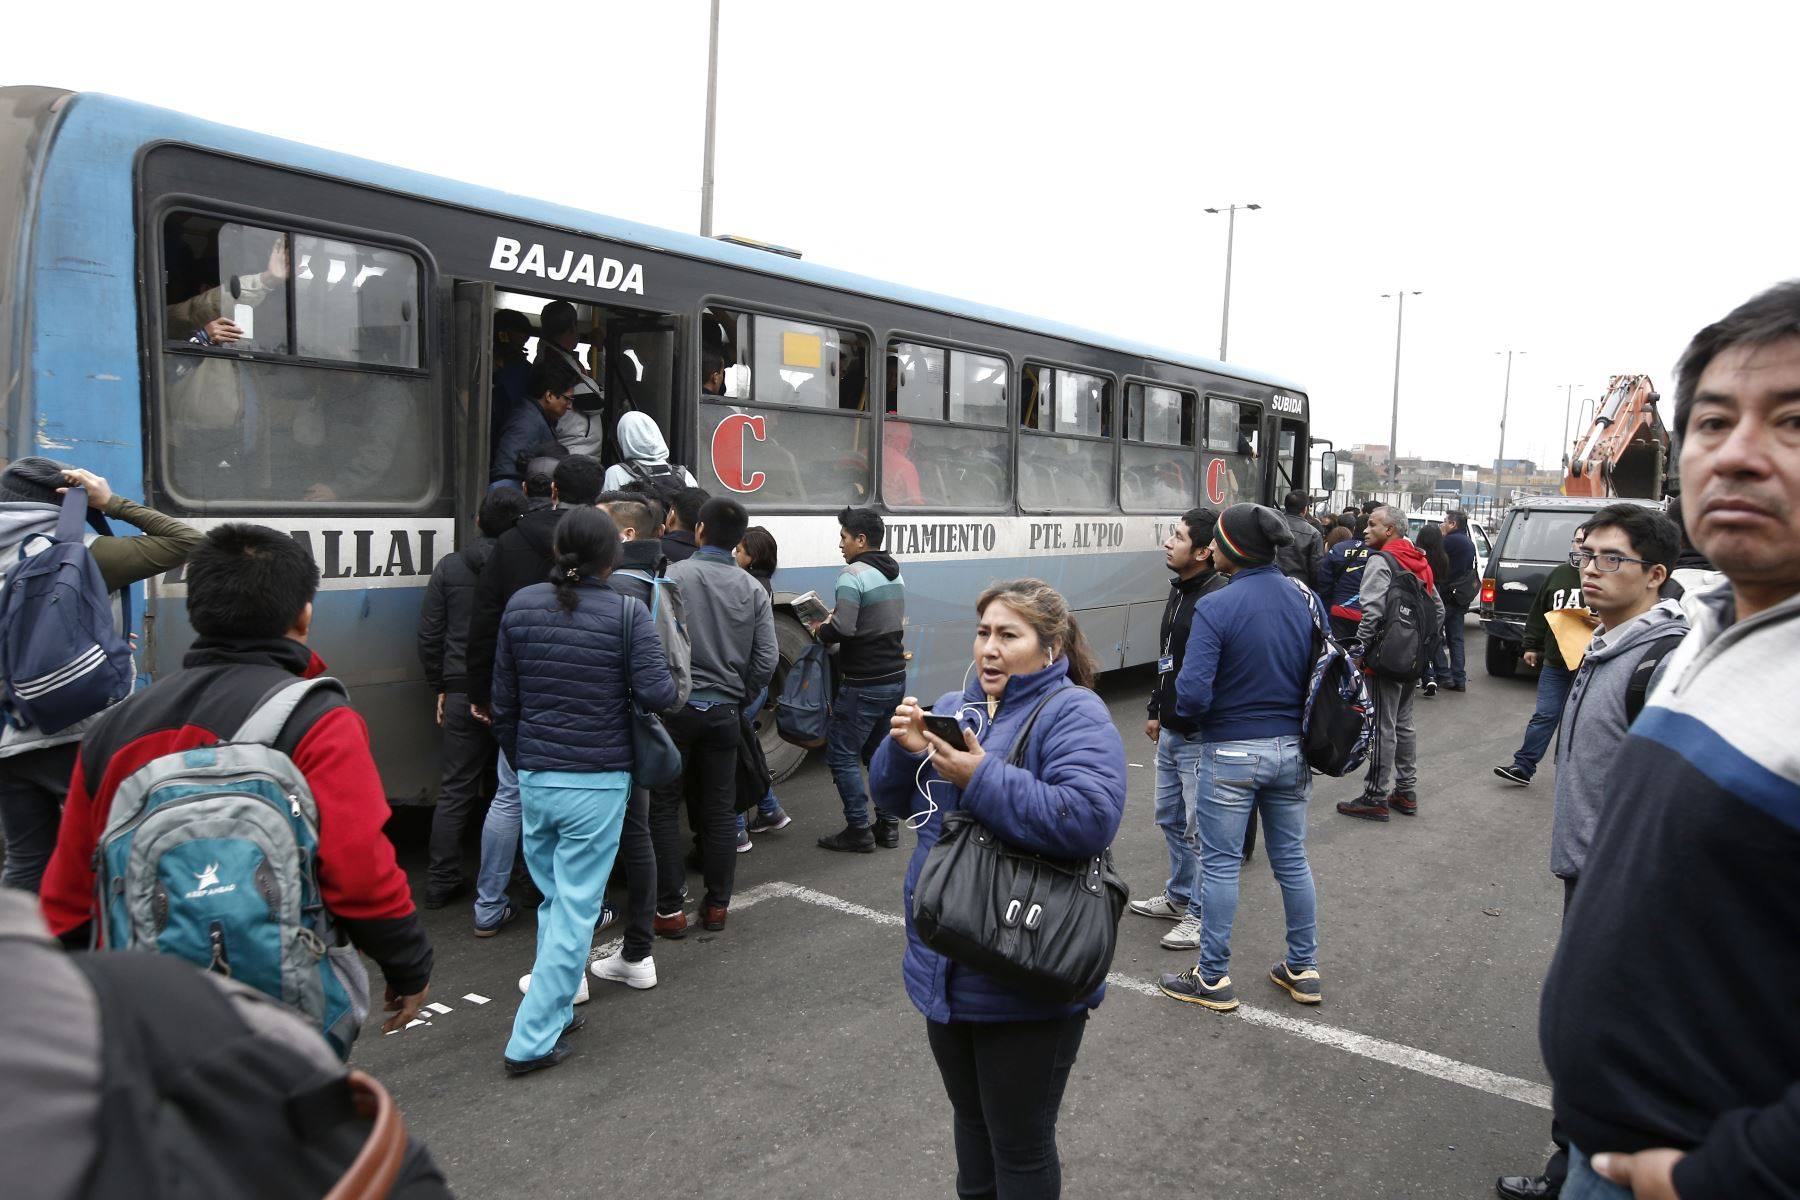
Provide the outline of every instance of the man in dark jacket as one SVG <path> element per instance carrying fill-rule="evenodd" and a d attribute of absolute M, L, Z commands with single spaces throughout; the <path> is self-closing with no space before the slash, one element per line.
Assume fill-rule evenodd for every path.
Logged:
<path fill-rule="evenodd" d="M 1349 526 L 1353 535 L 1350 540 L 1341 542 L 1327 553 L 1321 562 L 1314 586 L 1328 607 L 1330 626 L 1334 637 L 1345 643 L 1354 642 L 1361 617 L 1361 581 L 1369 550 L 1361 535 L 1355 531 L 1362 519 L 1359 514 Z"/>
<path fill-rule="evenodd" d="M 547 580 L 553 559 L 553 535 L 564 508 L 592 505 L 600 493 L 601 469 L 595 459 L 573 454 L 556 464 L 547 496 L 537 496 L 540 463 L 533 462 L 527 480 L 527 510 L 514 527 L 500 536 L 484 564 L 477 585 L 467 641 L 467 683 L 471 714 L 485 724 L 489 721 L 496 638 L 506 603 L 521 589 Z M 474 934 L 479 937 L 493 936 L 516 915 L 506 891 L 519 845 L 520 815 L 516 773 L 503 752 L 497 759 L 497 790 L 484 821 L 474 907 Z"/>
<path fill-rule="evenodd" d="M 1585 619 L 1592 619 L 1582 594 L 1580 573 L 1567 561 L 1556 564 L 1541 586 L 1527 614 L 1522 643 L 1524 664 L 1540 669 L 1534 713 L 1529 720 L 1521 744 L 1510 764 L 1493 768 L 1496 775 L 1524 787 L 1529 785 L 1558 728 L 1573 680 L 1573 671 L 1566 665 L 1560 643 L 1549 631 L 1548 614 L 1552 612 L 1574 613 Z M 1571 551 L 1580 549 L 1581 537 L 1579 530 L 1571 544 Z"/>
<path fill-rule="evenodd" d="M 194 552 L 188 568 L 188 616 L 198 636 L 181 669 L 107 711 L 86 734 L 69 786 L 59 839 L 44 881 L 41 904 L 49 930 L 73 947 L 89 944 L 89 924 L 96 919 L 94 858 L 118 788 L 137 768 L 163 755 L 216 744 L 239 729 L 261 700 L 280 684 L 323 674 L 325 665 L 306 647 L 319 573 L 309 554 L 288 536 L 258 525 L 228 524 L 212 531 Z M 316 691 L 300 703 L 275 742 L 306 778 L 318 808 L 317 864 L 321 898 L 337 929 L 378 964 L 387 982 L 388 1029 L 398 1028 L 417 1015 L 426 998 L 433 954 L 392 847 L 382 831 L 391 812 L 362 719 L 340 695 Z M 356 980 L 345 981 L 358 1011 Z M 346 962 L 361 976 L 360 959 Z"/>
<path fill-rule="evenodd" d="M 1456 692 L 1467 691 L 1465 625 L 1468 609 L 1479 596 L 1480 582 L 1476 575 L 1477 548 L 1468 531 L 1468 516 L 1462 509 L 1454 509 L 1449 512 L 1441 523 L 1444 539 L 1443 547 L 1449 567 L 1447 578 L 1440 583 L 1440 592 L 1446 607 L 1444 641 L 1449 656 L 1450 676 L 1448 690 Z"/>
<path fill-rule="evenodd" d="M 1376 711 L 1376 727 L 1370 748 L 1368 772 L 1361 797 L 1337 803 L 1336 810 L 1344 815 L 1385 823 L 1393 810 L 1409 816 L 1417 814 L 1417 743 L 1413 717 L 1414 680 L 1372 675 L 1368 683 Z M 1392 506 L 1380 506 L 1370 517 L 1363 536 L 1370 550 L 1362 575 L 1360 602 L 1362 612 L 1354 654 L 1360 659 L 1374 647 L 1389 625 L 1388 592 L 1394 570 L 1410 572 L 1419 582 L 1430 618 L 1442 623 L 1444 609 L 1429 562 L 1402 531 L 1408 527 L 1404 513 Z M 1428 637 L 1430 632 L 1421 616 L 1420 636 Z"/>
<path fill-rule="evenodd" d="M 662 553 L 669 564 L 681 562 L 694 555 L 697 549 L 694 533 L 702 506 L 712 497 L 703 489 L 696 486 L 683 489 L 675 495 L 665 514 L 665 530 L 661 537 Z"/>
<path fill-rule="evenodd" d="M 885 523 L 872 509 L 848 507 L 839 512 L 839 548 L 846 565 L 836 583 L 832 616 L 812 630 L 823 644 L 836 647 L 839 685 L 833 700 L 827 732 L 826 759 L 840 798 L 847 826 L 840 832 L 818 838 L 818 845 L 830 851 L 868 853 L 877 845 L 895 849 L 899 843 L 899 821 L 877 811 L 872 829 L 863 771 L 887 730 L 887 722 L 905 694 L 906 661 L 904 646 L 905 582 L 896 559 L 884 550 Z"/>
<path fill-rule="evenodd" d="M 1725 578 L 1684 598 L 1691 626 L 1622 746 L 1604 786 L 1607 797 L 1541 998 L 1540 1043 L 1553 1085 L 1555 1115 L 1572 1140 L 1567 1194 L 1605 1195 L 1596 1174 L 1641 1200 L 1788 1200 L 1800 1194 L 1800 1034 L 1786 990 L 1800 963 L 1800 741 L 1793 732 L 1800 697 L 1800 520 L 1800 284 L 1789 282 L 1758 296 L 1697 335 L 1679 363 L 1674 422 L 1689 534 Z"/>
<path fill-rule="evenodd" d="M 1170 854 L 1170 874 L 1159 894 L 1129 904 L 1138 915 L 1179 922 L 1161 941 L 1166 949 L 1197 949 L 1201 925 L 1198 852 L 1195 842 L 1195 810 L 1198 768 L 1204 745 L 1196 737 L 1198 726 L 1177 711 L 1175 685 L 1184 661 L 1195 608 L 1201 598 L 1224 587 L 1231 577 L 1214 566 L 1212 545 L 1218 512 L 1198 507 L 1182 515 L 1164 545 L 1165 563 L 1175 575 L 1160 623 L 1158 673 L 1148 704 L 1145 734 L 1156 746 L 1156 822 L 1164 836 Z"/>
<path fill-rule="evenodd" d="M 0 475 L 0 567 L 17 563 L 21 550 L 36 552 L 56 529 L 62 498 L 59 491 L 73 485 L 86 488 L 89 510 L 138 527 L 144 536 L 88 536 L 88 547 L 108 591 L 116 591 L 179 566 L 200 540 L 199 530 L 113 493 L 103 477 L 43 457 L 15 459 Z M 59 816 L 83 733 L 95 717 L 51 733 L 34 727 L 16 728 L 9 722 L 0 722 L 0 825 L 5 837 L 5 863 L 0 885 L 36 892 L 57 838 Z"/>
<path fill-rule="evenodd" d="M 1277 549 L 1276 564 L 1282 572 L 1310 587 L 1314 586 L 1325 552 L 1322 535 L 1318 527 L 1306 516 L 1307 496 L 1304 491 L 1294 490 L 1285 495 L 1282 519 L 1292 536 L 1294 541 Z"/>
<path fill-rule="evenodd" d="M 515 405 L 505 419 L 492 449 L 489 472 L 490 486 L 518 482 L 522 479 L 520 458 L 540 444 L 555 440 L 555 425 L 570 409 L 571 395 L 580 382 L 576 373 L 556 357 L 541 353 L 533 367 L 529 387 L 529 403 Z"/>
<path fill-rule="evenodd" d="M 736 846 L 736 767 L 742 705 L 769 684 L 779 659 L 769 596 L 752 576 L 737 565 L 733 553 L 748 526 L 748 513 L 737 501 L 722 497 L 707 500 L 696 523 L 697 553 L 669 568 L 668 576 L 680 589 L 690 639 L 692 688 L 686 705 L 664 722 L 683 755 L 683 779 L 652 792 L 650 816 L 657 854 L 659 899 L 654 925 L 657 934 L 678 938 L 685 931 L 685 873 L 680 842 L 679 813 L 686 798 L 690 813 L 699 812 L 705 894 L 700 921 L 710 932 L 724 929 L 735 874 Z"/>
<path fill-rule="evenodd" d="M 1245 832 L 1251 811 L 1261 811 L 1269 865 L 1282 890 L 1287 933 L 1287 954 L 1270 970 L 1269 979 L 1301 1004 L 1318 1004 L 1322 994 L 1317 962 L 1316 896 L 1304 845 L 1311 776 L 1300 746 L 1302 711 L 1314 660 L 1314 594 L 1274 566 L 1277 551 L 1293 537 L 1281 514 L 1262 506 L 1237 503 L 1220 515 L 1214 538 L 1215 563 L 1232 578 L 1230 586 L 1196 605 L 1186 656 L 1176 682 L 1177 715 L 1196 724 L 1203 747 L 1197 767 L 1197 818 L 1201 847 L 1201 895 L 1204 917 L 1198 961 L 1188 971 L 1160 976 L 1159 987 L 1169 997 L 1218 1011 L 1232 1011 L 1239 1005 L 1228 971 Z"/>
<path fill-rule="evenodd" d="M 423 907 L 439 909 L 468 886 L 462 870 L 462 836 L 495 748 L 488 730 L 469 710 L 466 662 L 467 639 L 479 575 L 494 546 L 495 539 L 514 526 L 525 511 L 526 499 L 518 489 L 504 486 L 486 493 L 477 520 L 479 535 L 464 548 L 438 561 L 427 587 L 419 625 L 418 648 L 427 683 L 436 696 L 436 721 L 441 730 L 441 783 L 430 834 L 429 871 Z"/>

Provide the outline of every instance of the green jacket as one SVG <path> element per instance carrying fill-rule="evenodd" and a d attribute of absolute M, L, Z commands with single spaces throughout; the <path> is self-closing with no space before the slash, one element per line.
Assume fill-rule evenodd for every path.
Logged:
<path fill-rule="evenodd" d="M 1558 641 L 1550 635 L 1546 615 L 1553 610 L 1586 608 L 1581 592 L 1580 574 L 1573 566 L 1562 562 L 1552 570 L 1537 594 L 1528 613 L 1523 633 L 1522 650 L 1543 652 L 1545 663 L 1567 669 Z"/>

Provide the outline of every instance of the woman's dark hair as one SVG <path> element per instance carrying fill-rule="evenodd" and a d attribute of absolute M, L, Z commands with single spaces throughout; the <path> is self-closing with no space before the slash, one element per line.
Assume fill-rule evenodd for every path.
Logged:
<path fill-rule="evenodd" d="M 1097 660 L 1063 597 L 1046 582 L 1031 577 L 992 585 L 982 593 L 976 604 L 976 614 L 980 617 L 993 602 L 999 601 L 1016 611 L 1034 630 L 1047 651 L 1068 659 L 1068 678 L 1079 686 L 1092 688 L 1098 672 Z"/>
<path fill-rule="evenodd" d="M 569 509 L 557 524 L 554 540 L 555 555 L 549 581 L 555 586 L 558 603 L 567 613 L 575 610 L 578 598 L 576 586 L 584 577 L 603 581 L 612 572 L 620 553 L 620 535 L 616 523 L 604 510 L 591 507 Z"/>
<path fill-rule="evenodd" d="M 777 571 L 778 549 L 776 541 L 766 528 L 759 526 L 748 526 L 740 543 L 750 560 L 748 569 L 753 572 L 771 576 Z"/>
<path fill-rule="evenodd" d="M 193 628 L 201 637 L 229 639 L 264 639 L 281 637 L 293 628 L 317 591 L 320 573 L 310 553 L 290 536 L 259 524 L 231 523 L 212 530 L 198 545 L 186 564 L 187 616 Z"/>
<path fill-rule="evenodd" d="M 1435 522 L 1424 525 L 1415 539 L 1415 545 L 1425 556 L 1439 587 L 1447 586 L 1450 569 L 1444 546 L 1444 536 L 1439 525 Z"/>

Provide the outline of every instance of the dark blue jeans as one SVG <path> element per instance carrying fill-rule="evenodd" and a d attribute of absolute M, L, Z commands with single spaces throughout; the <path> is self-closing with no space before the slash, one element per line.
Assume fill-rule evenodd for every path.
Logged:
<path fill-rule="evenodd" d="M 1446 605 L 1445 626 L 1439 661 L 1438 680 L 1457 686 L 1466 686 L 1465 620 L 1468 609 Z M 1447 665 L 1447 677 L 1444 669 Z"/>
<path fill-rule="evenodd" d="M 1538 684 L 1536 708 L 1527 725 L 1522 745 L 1514 755 L 1513 767 L 1527 776 L 1533 775 L 1555 735 L 1572 684 L 1573 674 L 1565 668 L 1545 661 L 1541 669 Z"/>
<path fill-rule="evenodd" d="M 859 685 L 847 683 L 841 685 L 834 699 L 827 731 L 826 760 L 840 796 L 847 826 L 862 828 L 870 824 L 869 804 L 864 770 L 889 728 L 889 719 L 905 695 L 904 681 L 889 684 Z"/>

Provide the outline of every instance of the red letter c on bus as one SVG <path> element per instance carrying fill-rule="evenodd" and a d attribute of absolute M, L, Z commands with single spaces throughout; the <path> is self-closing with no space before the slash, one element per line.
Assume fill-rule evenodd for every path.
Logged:
<path fill-rule="evenodd" d="M 1226 499 L 1225 478 L 1225 460 L 1216 458 L 1208 464 L 1206 476 L 1206 490 L 1209 500 L 1216 505 L 1223 504 Z"/>
<path fill-rule="evenodd" d="M 734 413 L 724 418 L 715 429 L 711 445 L 713 472 L 727 489 L 740 493 L 751 493 L 761 488 L 768 478 L 764 472 L 754 471 L 746 477 L 744 473 L 744 432 L 758 442 L 766 440 L 766 420 L 763 416 Z"/>

